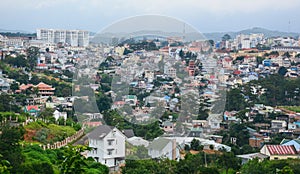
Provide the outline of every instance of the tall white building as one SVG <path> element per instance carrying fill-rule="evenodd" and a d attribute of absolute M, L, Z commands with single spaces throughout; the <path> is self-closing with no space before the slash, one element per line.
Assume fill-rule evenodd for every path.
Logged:
<path fill-rule="evenodd" d="M 90 157 L 94 158 L 96 161 L 101 163 L 111 168 L 116 167 L 124 161 L 125 157 L 125 140 L 126 138 L 124 134 L 116 128 L 113 128 L 109 126 L 105 125 L 101 125 L 88 134 L 89 147 L 93 149 L 88 152 L 87 156 Z"/>
<path fill-rule="evenodd" d="M 248 34 L 250 35 L 245 34 L 241 34 L 237 35 L 235 41 L 234 41 L 238 46 L 239 49 L 244 49 L 256 47 L 257 44 L 262 42 L 264 37 L 264 35 L 260 33 L 255 33 L 257 34 Z"/>
<path fill-rule="evenodd" d="M 89 42 L 89 33 L 88 31 L 80 30 L 73 30 L 53 29 L 37 29 L 37 39 L 46 41 L 50 43 L 59 43 L 59 42 L 63 43 L 68 44 L 71 46 L 75 46 L 84 47 L 88 46 Z"/>

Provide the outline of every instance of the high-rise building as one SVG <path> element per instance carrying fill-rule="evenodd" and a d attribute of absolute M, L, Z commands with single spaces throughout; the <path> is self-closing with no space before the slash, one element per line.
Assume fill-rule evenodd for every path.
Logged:
<path fill-rule="evenodd" d="M 88 31 L 80 30 L 72 30 L 54 29 L 37 29 L 37 39 L 46 41 L 50 43 L 59 43 L 59 42 L 67 44 L 71 46 L 75 46 L 84 47 L 88 46 L 89 42 L 89 33 Z"/>

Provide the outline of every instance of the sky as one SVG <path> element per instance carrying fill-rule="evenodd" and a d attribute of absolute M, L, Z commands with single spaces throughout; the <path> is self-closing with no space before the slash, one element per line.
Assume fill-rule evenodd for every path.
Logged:
<path fill-rule="evenodd" d="M 235 31 L 256 27 L 260 27 L 273 30 L 283 31 L 300 32 L 300 1 L 298 0 L 0 0 L 1 8 L 0 12 L 1 20 L 0 29 L 13 30 L 22 30 L 31 32 L 35 32 L 37 28 L 74 29 L 81 29 L 96 32 L 101 31 L 117 21 L 134 16 L 147 14 L 162 15 L 176 18 L 193 26 L 199 31 L 203 33 L 212 32 Z"/>

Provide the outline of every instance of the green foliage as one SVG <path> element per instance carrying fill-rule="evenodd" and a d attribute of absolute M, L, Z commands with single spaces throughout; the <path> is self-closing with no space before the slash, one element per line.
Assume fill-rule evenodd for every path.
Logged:
<path fill-rule="evenodd" d="M 228 174 L 229 169 L 239 170 L 238 169 L 240 168 L 241 160 L 236 157 L 235 156 L 232 152 L 223 152 L 223 153 L 218 159 L 217 163 L 226 170 L 226 174 Z"/>
<path fill-rule="evenodd" d="M 1 93 L 0 96 L 0 112 L 13 112 L 20 113 L 20 107 L 16 105 L 13 98 L 9 95 L 5 93 Z"/>
<path fill-rule="evenodd" d="M 47 125 L 45 123 L 40 121 L 35 121 L 37 122 L 32 122 L 24 126 L 25 129 L 36 130 L 38 130 Z"/>
<path fill-rule="evenodd" d="M 19 174 L 29 174 L 27 173 L 34 174 L 42 174 L 40 173 L 47 174 L 54 174 L 54 170 L 51 164 L 50 164 L 46 162 L 40 161 L 38 162 L 33 162 L 23 163 L 20 167 L 18 171 Z"/>
<path fill-rule="evenodd" d="M 11 171 L 13 174 L 15 171 L 15 169 L 19 168 L 20 164 L 23 162 L 24 158 L 22 154 L 21 153 L 21 147 L 19 143 L 19 141 L 23 139 L 24 130 L 23 127 L 12 127 L 7 124 L 3 125 L 1 125 L 0 130 L 1 131 L 0 138 L 0 151 L 3 157 L 3 160 L 5 160 L 9 162 L 12 168 Z"/>
<path fill-rule="evenodd" d="M 82 151 L 88 149 L 87 147 L 83 146 L 70 146 L 60 149 L 52 150 L 54 149 L 43 150 L 40 146 L 36 145 L 25 145 L 22 152 L 25 156 L 25 160 L 17 170 L 17 173 L 30 173 L 37 174 L 44 173 L 48 174 L 57 173 L 81 173 L 95 173 L 108 174 L 109 171 L 107 167 L 95 161 L 91 158 L 87 159 L 80 154 Z"/>
<path fill-rule="evenodd" d="M 53 117 L 53 115 L 54 109 L 51 108 L 47 108 L 43 110 L 39 115 L 41 118 L 45 119 L 49 119 Z"/>
<path fill-rule="evenodd" d="M 240 173 L 262 174 L 275 174 L 273 173 L 282 174 L 291 174 L 298 173 L 300 172 L 299 168 L 300 160 L 298 159 L 277 160 L 266 160 L 259 162 L 258 159 L 254 159 L 247 162 L 247 163 L 243 165 L 240 171 L 242 172 Z"/>
<path fill-rule="evenodd" d="M 234 88 L 227 92 L 226 99 L 226 104 L 225 109 L 229 111 L 238 111 L 244 109 L 246 107 L 246 103 L 244 98 L 243 95 L 242 95 L 240 90 L 236 88 Z"/>
<path fill-rule="evenodd" d="M 31 70 L 36 66 L 38 55 L 39 57 L 39 48 L 32 46 L 28 48 L 27 51 L 27 58 L 30 70 L 31 68 Z"/>
<path fill-rule="evenodd" d="M 2 159 L 3 156 L 0 154 L 0 173 L 3 174 L 9 174 L 10 173 L 9 169 L 10 171 L 10 165 L 9 161 L 5 160 Z"/>
<path fill-rule="evenodd" d="M 282 108 L 292 111 L 299 113 L 300 113 L 300 106 L 282 106 Z"/>
<path fill-rule="evenodd" d="M 292 79 L 288 79 L 278 74 L 274 74 L 266 77 L 267 78 L 262 78 L 257 81 L 252 81 L 246 84 L 233 89 L 229 90 L 226 97 L 226 110 L 230 111 L 234 110 L 238 111 L 254 105 L 254 103 L 259 103 L 270 106 L 288 106 L 299 105 L 300 99 L 300 93 L 299 88 L 300 78 Z M 261 89 L 265 89 L 264 93 L 257 95 L 252 94 L 251 87 L 256 87 L 261 85 Z M 247 101 L 244 96 L 250 97 Z"/>
<path fill-rule="evenodd" d="M 135 160 L 129 160 L 127 159 L 125 163 L 126 163 L 125 167 L 122 168 L 122 174 L 138 174 L 142 173 L 149 174 L 180 174 L 184 173 L 191 174 L 199 174 L 197 173 L 206 174 L 219 174 L 218 169 L 212 166 L 215 161 L 207 160 L 207 162 L 210 162 L 211 166 L 207 167 L 205 167 L 205 160 L 204 153 L 200 153 L 195 155 L 189 153 L 185 155 L 185 159 L 181 159 L 177 161 L 166 159 L 155 160 L 151 159 Z"/>
<path fill-rule="evenodd" d="M 96 95 L 96 101 L 99 111 L 102 112 L 110 109 L 111 107 L 112 102 L 111 98 L 100 92 Z"/>
<path fill-rule="evenodd" d="M 201 146 L 200 141 L 196 139 L 193 139 L 191 142 L 191 148 L 190 146 L 191 150 L 195 150 L 198 151 L 203 149 L 203 146 Z"/>
<path fill-rule="evenodd" d="M 93 173 L 99 173 L 108 174 L 109 171 L 107 167 L 101 164 L 96 162 L 91 159 L 87 159 L 80 154 L 86 150 L 91 150 L 87 147 L 83 146 L 74 146 L 68 145 L 68 146 L 64 148 L 63 155 L 64 153 L 63 158 L 60 165 L 60 170 L 62 174 L 74 174 Z"/>
<path fill-rule="evenodd" d="M 41 121 L 35 121 L 37 122 L 32 122 L 25 126 L 25 129 L 34 130 L 36 130 L 37 131 L 34 137 L 33 136 L 34 140 L 35 140 L 41 143 L 46 144 L 50 143 L 51 144 L 57 141 L 61 141 L 70 136 L 74 135 L 76 132 L 75 128 L 70 126 L 62 126 L 54 124 L 47 124 Z M 77 124 L 73 124 L 74 127 Z"/>
<path fill-rule="evenodd" d="M 231 39 L 231 36 L 229 34 L 225 34 L 222 38 L 222 41 L 227 41 Z"/>
<path fill-rule="evenodd" d="M 284 76 L 288 71 L 285 67 L 281 66 L 278 71 L 278 74 L 282 76 Z"/>
<path fill-rule="evenodd" d="M 128 143 L 126 143 L 126 150 L 130 150 L 131 151 L 130 155 L 126 156 L 127 159 L 137 160 L 140 159 L 146 159 L 151 157 L 148 154 L 148 149 L 144 146 L 133 146 Z"/>
<path fill-rule="evenodd" d="M 24 55 L 20 55 L 16 57 L 5 56 L 7 57 L 4 60 L 4 62 L 11 65 L 15 67 L 24 67 L 28 66 L 28 62 L 27 59 L 25 59 Z"/>

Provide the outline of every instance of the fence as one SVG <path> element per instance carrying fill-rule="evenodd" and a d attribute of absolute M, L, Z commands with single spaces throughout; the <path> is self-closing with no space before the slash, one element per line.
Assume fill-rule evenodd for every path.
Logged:
<path fill-rule="evenodd" d="M 84 135 L 84 130 L 82 127 L 82 129 L 78 131 L 73 135 L 61 141 L 56 142 L 51 145 L 51 144 L 44 145 L 40 145 L 44 150 L 49 149 L 55 149 L 63 147 L 76 140 L 82 136 Z"/>

